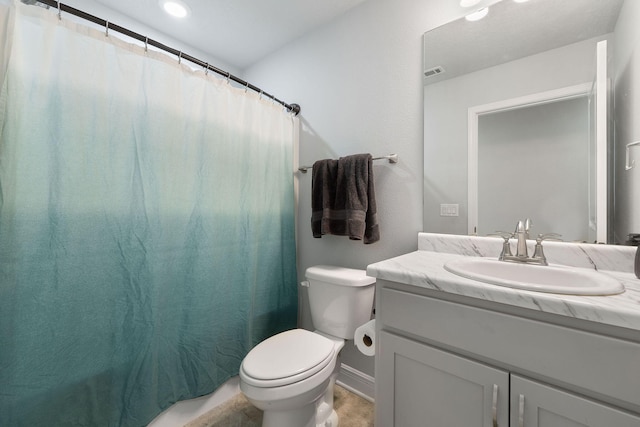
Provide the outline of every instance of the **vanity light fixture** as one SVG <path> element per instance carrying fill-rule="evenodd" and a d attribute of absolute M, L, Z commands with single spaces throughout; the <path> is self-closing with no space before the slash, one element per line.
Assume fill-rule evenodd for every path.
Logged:
<path fill-rule="evenodd" d="M 474 6 L 478 4 L 481 0 L 460 0 L 460 6 L 466 8 Z"/>
<path fill-rule="evenodd" d="M 184 18 L 190 14 L 190 9 L 187 4 L 180 0 L 159 0 L 159 3 L 162 7 L 164 11 L 173 16 L 179 18 Z"/>
<path fill-rule="evenodd" d="M 486 7 L 475 12 L 465 16 L 466 21 L 478 21 L 488 15 L 489 9 L 490 8 Z"/>

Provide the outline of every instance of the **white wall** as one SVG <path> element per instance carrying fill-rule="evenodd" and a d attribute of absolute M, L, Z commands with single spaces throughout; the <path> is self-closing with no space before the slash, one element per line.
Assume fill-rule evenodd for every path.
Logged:
<path fill-rule="evenodd" d="M 300 176 L 299 239 L 299 274 L 301 279 L 307 267 L 318 264 L 329 264 L 363 269 L 370 263 L 417 250 L 417 233 L 422 230 L 423 145 L 422 90 L 422 32 L 461 16 L 457 0 L 368 0 L 342 17 L 319 30 L 296 41 L 247 70 L 244 77 L 289 102 L 299 103 L 302 107 L 300 153 L 301 164 L 310 165 L 316 160 L 370 151 L 374 156 L 397 153 L 401 159 L 396 166 L 381 161 L 374 164 L 374 170 L 381 241 L 371 245 L 335 236 L 313 239 L 310 229 L 311 203 L 311 175 Z M 349 342 L 344 353 L 342 362 L 373 376 L 373 359 L 360 355 Z M 300 293 L 304 327 L 311 327 L 307 314 L 306 293 Z"/>
<path fill-rule="evenodd" d="M 615 243 L 624 243 L 629 233 L 640 233 L 640 147 L 631 148 L 632 159 L 636 159 L 636 167 L 628 171 L 625 170 L 625 147 L 628 143 L 640 140 L 640 91 L 637 87 L 637 77 L 640 71 L 640 15 L 640 2 L 636 0 L 627 0 L 623 5 L 615 31 L 614 46 L 615 69 L 616 73 L 615 82 L 614 108 L 616 116 L 615 133 L 616 149 L 615 165 L 614 238 Z"/>

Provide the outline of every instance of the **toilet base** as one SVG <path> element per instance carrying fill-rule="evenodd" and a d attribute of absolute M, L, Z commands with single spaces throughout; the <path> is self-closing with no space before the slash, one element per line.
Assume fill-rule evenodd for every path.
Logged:
<path fill-rule="evenodd" d="M 338 416 L 334 408 L 334 392 L 335 384 L 338 374 L 338 363 L 336 363 L 336 367 L 329 380 L 329 383 L 321 399 L 317 402 L 316 413 L 316 427 L 338 427 Z"/>
<path fill-rule="evenodd" d="M 331 414 L 327 417 L 325 421 L 316 425 L 316 427 L 338 427 L 339 425 L 339 419 L 337 414 L 335 410 L 332 410 Z"/>
<path fill-rule="evenodd" d="M 339 419 L 335 410 L 332 410 L 330 414 L 320 423 L 316 423 L 316 412 L 313 405 L 309 405 L 308 407 L 296 410 L 282 411 L 267 411 L 263 413 L 262 427 L 281 427 L 286 426 L 309 427 L 339 427 Z"/>
<path fill-rule="evenodd" d="M 267 390 L 263 390 L 249 386 L 241 381 L 240 386 L 247 399 L 255 406 L 263 411 L 263 416 L 262 427 L 311 427 L 324 426 L 318 422 L 327 418 L 333 408 L 326 408 L 325 397 L 327 388 L 331 385 L 331 376 L 316 385 L 311 389 L 299 394 L 290 397 L 286 397 L 281 400 L 273 400 L 268 398 L 269 391 L 273 393 L 274 389 Z M 318 418 L 318 407 L 324 407 L 326 415 Z M 260 392 L 265 392 L 267 399 L 261 399 L 259 397 Z M 334 368 L 330 365 L 326 368 Z"/>
<path fill-rule="evenodd" d="M 280 411 L 264 411 L 263 416 L 262 427 L 282 427 L 286 426 L 313 427 L 317 427 L 316 422 L 316 418 L 315 405 L 304 405 L 303 407 L 292 410 Z"/>

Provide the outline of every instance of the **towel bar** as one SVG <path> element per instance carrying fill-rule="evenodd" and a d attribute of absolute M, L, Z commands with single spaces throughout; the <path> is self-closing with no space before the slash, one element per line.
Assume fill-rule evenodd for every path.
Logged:
<path fill-rule="evenodd" d="M 390 155 L 378 157 L 373 158 L 373 160 L 380 160 L 387 159 L 389 163 L 393 164 L 398 163 L 398 155 L 396 154 L 390 154 Z M 298 168 L 299 171 L 303 173 L 307 173 L 308 170 L 312 169 L 312 166 L 302 166 Z"/>

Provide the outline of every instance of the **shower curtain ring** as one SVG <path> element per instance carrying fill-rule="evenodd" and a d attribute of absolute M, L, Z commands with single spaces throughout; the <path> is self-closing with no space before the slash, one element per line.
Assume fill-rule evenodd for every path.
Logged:
<path fill-rule="evenodd" d="M 148 52 L 148 37 L 145 37 L 145 52 Z"/>
<path fill-rule="evenodd" d="M 59 1 L 57 2 L 58 12 L 58 19 L 61 20 L 61 2 Z"/>
<path fill-rule="evenodd" d="M 231 74 L 230 72 L 227 72 L 226 81 L 227 84 L 230 84 L 230 80 Z"/>
<path fill-rule="evenodd" d="M 249 88 L 249 83 L 247 80 L 245 88 L 245 92 L 246 94 Z"/>
<path fill-rule="evenodd" d="M 108 32 L 109 34 L 109 21 L 106 21 L 105 28 L 105 37 L 108 37 L 109 36 Z"/>
<path fill-rule="evenodd" d="M 181 50 L 179 53 L 178 59 L 178 63 L 181 64 L 182 54 Z"/>
<path fill-rule="evenodd" d="M 205 76 L 209 75 L 208 74 L 209 68 L 209 63 L 206 63 L 205 72 Z"/>

